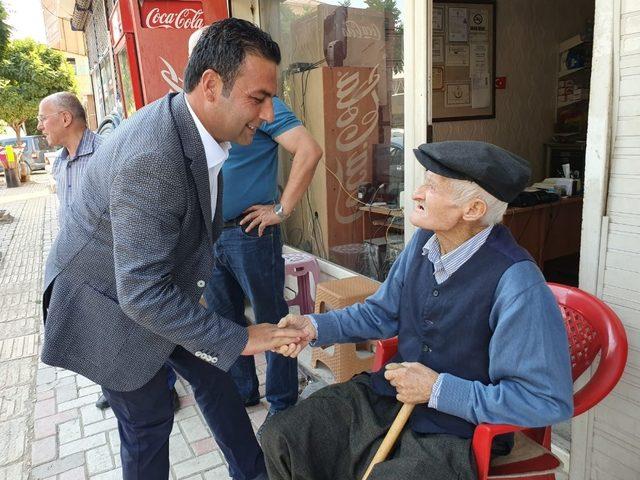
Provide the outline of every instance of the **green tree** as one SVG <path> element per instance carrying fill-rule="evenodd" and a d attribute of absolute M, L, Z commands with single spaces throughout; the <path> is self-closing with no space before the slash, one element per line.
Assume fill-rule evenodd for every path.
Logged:
<path fill-rule="evenodd" d="M 25 122 L 24 127 L 25 133 L 26 131 L 26 135 L 37 135 L 41 133 L 37 130 L 38 119 L 34 117 L 34 118 L 29 117 Z"/>
<path fill-rule="evenodd" d="M 385 24 L 385 39 L 389 42 L 393 42 L 392 51 L 389 59 L 394 73 L 398 73 L 403 71 L 404 64 L 403 59 L 403 26 L 400 17 L 400 11 L 397 7 L 396 0 L 364 0 L 368 7 L 374 9 L 382 11 L 386 13 Z"/>
<path fill-rule="evenodd" d="M 60 91 L 77 91 L 73 69 L 61 53 L 31 39 L 10 41 L 4 59 L 0 64 L 0 118 L 10 125 L 16 133 L 17 143 L 20 143 L 20 130 L 27 120 L 36 117 L 40 100 L 53 93 Z"/>
<path fill-rule="evenodd" d="M 11 27 L 6 23 L 7 16 L 8 16 L 5 8 L 2 2 L 0 0 L 0 63 L 4 56 L 9 40 L 11 31 Z"/>

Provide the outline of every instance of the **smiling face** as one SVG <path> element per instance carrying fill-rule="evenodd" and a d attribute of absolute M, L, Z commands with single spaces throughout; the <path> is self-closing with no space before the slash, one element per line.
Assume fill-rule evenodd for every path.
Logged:
<path fill-rule="evenodd" d="M 229 92 L 224 92 L 222 82 L 219 75 L 212 70 L 205 71 L 200 84 L 195 90 L 202 89 L 206 100 L 204 104 L 202 123 L 218 142 L 229 141 L 248 146 L 252 141 L 256 130 L 263 122 L 271 123 L 274 118 L 272 98 L 276 92 L 276 63 L 259 56 L 248 54 L 239 71 Z"/>
<path fill-rule="evenodd" d="M 425 175 L 425 182 L 421 186 L 417 188 L 412 197 L 415 203 L 414 209 L 410 215 L 410 220 L 412 224 L 422 229 L 429 230 L 436 232 L 445 232 L 454 229 L 461 221 L 465 212 L 465 208 L 456 202 L 452 191 L 449 185 L 449 179 L 428 170 Z"/>

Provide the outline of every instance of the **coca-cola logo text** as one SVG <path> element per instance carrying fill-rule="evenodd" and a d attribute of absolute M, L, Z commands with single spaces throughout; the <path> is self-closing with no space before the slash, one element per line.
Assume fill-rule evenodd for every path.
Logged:
<path fill-rule="evenodd" d="M 154 7 L 147 13 L 145 21 L 145 27 L 150 28 L 155 28 L 194 29 L 198 29 L 204 26 L 203 9 L 184 8 L 178 12 L 163 12 L 158 7 Z"/>
<path fill-rule="evenodd" d="M 160 56 L 160 60 L 166 65 L 166 69 L 161 70 L 162 79 L 166 82 L 170 89 L 170 92 L 183 92 L 183 79 L 180 78 L 171 64 L 167 60 Z"/>
<path fill-rule="evenodd" d="M 364 83 L 361 83 L 361 72 L 356 71 L 343 74 L 336 83 L 336 106 L 338 115 L 336 120 L 337 134 L 335 143 L 337 151 L 346 155 L 337 155 L 337 176 L 342 180 L 346 190 L 351 192 L 357 190 L 358 186 L 366 181 L 368 156 L 369 138 L 378 126 L 379 97 L 376 89 L 380 77 L 377 64 L 369 74 Z M 357 202 L 353 198 L 340 196 L 335 208 L 335 218 L 339 223 L 348 224 L 356 220 L 361 212 L 352 212 Z M 371 108 L 365 112 L 361 112 L 361 108 Z"/>

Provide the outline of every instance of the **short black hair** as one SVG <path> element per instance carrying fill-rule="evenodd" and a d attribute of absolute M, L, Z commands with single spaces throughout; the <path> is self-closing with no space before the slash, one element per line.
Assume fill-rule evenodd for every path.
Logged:
<path fill-rule="evenodd" d="M 194 90 L 206 70 L 211 69 L 219 74 L 223 83 L 223 94 L 227 96 L 233 87 L 234 82 L 247 54 L 254 54 L 279 64 L 281 60 L 281 54 L 278 44 L 272 39 L 270 35 L 248 21 L 236 18 L 228 18 L 213 23 L 204 31 L 193 50 L 186 68 L 184 78 L 184 91 L 188 93 Z"/>

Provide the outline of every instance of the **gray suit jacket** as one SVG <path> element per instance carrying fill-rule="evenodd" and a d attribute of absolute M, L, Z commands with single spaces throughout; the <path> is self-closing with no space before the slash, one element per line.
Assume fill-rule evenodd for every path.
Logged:
<path fill-rule="evenodd" d="M 208 172 L 203 145 L 183 94 L 170 94 L 139 111 L 106 138 L 88 165 L 82 185 L 71 206 L 67 220 L 58 235 L 47 260 L 44 289 L 45 331 L 42 362 L 77 372 L 110 389 L 127 391 L 139 388 L 152 378 L 176 346 L 180 345 L 202 359 L 227 371 L 248 342 L 246 329 L 201 307 L 198 302 L 213 266 L 212 246 L 221 229 L 222 184 L 220 175 L 215 217 L 212 221 Z"/>

